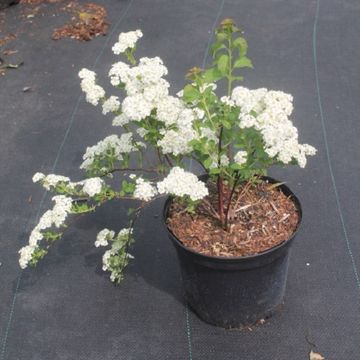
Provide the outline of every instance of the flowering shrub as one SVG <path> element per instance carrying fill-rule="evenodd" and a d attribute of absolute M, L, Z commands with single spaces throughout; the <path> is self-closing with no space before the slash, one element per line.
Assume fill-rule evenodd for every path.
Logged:
<path fill-rule="evenodd" d="M 33 182 L 40 182 L 44 188 L 57 194 L 54 198 L 55 206 L 44 214 L 30 235 L 29 244 L 20 250 L 20 266 L 25 269 L 28 264 L 34 265 L 46 254 L 51 243 L 61 237 L 69 214 L 78 214 L 93 211 L 106 201 L 114 199 L 138 199 L 146 202 L 165 194 L 173 195 L 185 203 L 189 211 L 196 211 L 197 206 L 209 193 L 206 185 L 193 174 L 185 170 L 186 159 L 192 159 L 199 163 L 211 180 L 217 184 L 218 208 L 211 211 L 224 229 L 230 229 L 231 198 L 237 185 L 243 181 L 252 182 L 258 175 L 265 175 L 269 166 L 295 164 L 303 168 L 306 164 L 306 156 L 315 154 L 316 150 L 312 146 L 298 143 L 298 132 L 289 118 L 293 110 L 292 95 L 264 88 L 252 90 L 233 84 L 243 79 L 238 73 L 242 68 L 252 68 L 252 62 L 247 56 L 247 42 L 231 19 L 225 19 L 219 27 L 211 51 L 214 61 L 209 69 L 192 68 L 187 75 L 189 83 L 175 97 L 169 94 L 169 83 L 164 79 L 168 71 L 159 57 L 135 59 L 136 42 L 144 35 L 140 30 L 120 34 L 118 41 L 112 49 L 116 55 L 124 54 L 130 63 L 119 61 L 112 65 L 109 74 L 111 84 L 120 91 L 120 96 L 108 95 L 97 82 L 95 72 L 83 68 L 79 73 L 82 89 L 86 95 L 86 100 L 94 106 L 101 105 L 103 114 L 113 113 L 112 125 L 120 128 L 119 134 L 110 135 L 93 146 L 87 148 L 80 166 L 86 173 L 87 179 L 75 182 L 64 176 L 35 173 Z M 116 235 L 114 231 L 104 229 L 97 236 L 95 246 L 110 246 L 103 256 L 103 270 L 111 272 L 111 280 L 117 282 L 122 279 L 122 273 L 131 256 L 128 252 L 132 239 L 133 219 L 128 229 L 123 229 Z M 109 185 L 106 180 L 116 172 L 123 172 L 123 177 L 117 189 Z M 227 83 L 227 93 L 220 97 L 216 94 L 216 83 L 223 80 Z M 152 154 L 156 154 L 157 164 L 151 163 Z M 224 187 L 232 189 L 230 193 L 224 191 Z"/>

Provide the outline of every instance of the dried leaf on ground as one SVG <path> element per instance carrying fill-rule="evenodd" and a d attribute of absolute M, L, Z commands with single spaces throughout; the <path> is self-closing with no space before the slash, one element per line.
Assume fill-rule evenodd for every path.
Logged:
<path fill-rule="evenodd" d="M 23 62 L 21 62 L 17 64 L 8 63 L 4 63 L 4 64 L 0 66 L 4 68 L 15 69 L 19 68 L 22 64 L 23 66 Z"/>
<path fill-rule="evenodd" d="M 314 352 L 313 353 L 312 349 L 309 355 L 309 360 L 325 360 L 325 359 L 321 354 Z"/>
<path fill-rule="evenodd" d="M 18 53 L 18 50 L 9 50 L 11 49 L 7 50 L 3 51 L 3 52 L 2 54 L 6 56 L 10 56 L 14 54 Z"/>
<path fill-rule="evenodd" d="M 1 38 L 0 39 L 0 46 L 3 46 L 14 40 L 16 37 L 16 35 L 14 34 L 9 34 Z"/>
<path fill-rule="evenodd" d="M 23 65 L 23 62 L 21 62 L 17 64 L 8 63 L 1 58 L 0 59 L 0 74 L 1 76 L 5 75 L 5 70 L 8 69 L 16 69 Z"/>
<path fill-rule="evenodd" d="M 20 4 L 31 5 L 38 5 L 44 3 L 54 3 L 64 1 L 62 0 L 20 0 Z"/>
<path fill-rule="evenodd" d="M 102 6 L 91 3 L 83 5 L 79 5 L 68 7 L 72 13 L 73 17 L 71 22 L 61 27 L 54 30 L 52 37 L 55 40 L 66 38 L 71 38 L 83 41 L 88 41 L 97 36 L 102 35 L 106 35 L 109 25 L 106 21 L 106 16 L 107 14 L 105 8 Z"/>

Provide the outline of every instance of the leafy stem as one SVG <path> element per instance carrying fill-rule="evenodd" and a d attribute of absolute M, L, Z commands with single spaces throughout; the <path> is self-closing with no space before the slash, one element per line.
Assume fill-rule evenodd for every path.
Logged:
<path fill-rule="evenodd" d="M 232 34 L 229 35 L 228 44 L 228 54 L 229 58 L 228 63 L 228 96 L 232 95 L 231 94 L 232 88 L 232 80 L 233 82 L 232 73 L 232 69 L 233 71 L 232 64 L 232 55 L 233 51 L 232 44 Z"/>

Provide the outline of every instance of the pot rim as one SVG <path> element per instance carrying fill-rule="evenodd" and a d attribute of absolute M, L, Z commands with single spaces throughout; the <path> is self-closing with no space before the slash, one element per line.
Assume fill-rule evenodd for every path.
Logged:
<path fill-rule="evenodd" d="M 279 185 L 279 187 L 284 194 L 292 199 L 297 209 L 299 215 L 299 219 L 296 227 L 291 237 L 279 244 L 271 248 L 254 255 L 242 256 L 234 256 L 230 257 L 206 255 L 196 251 L 184 245 L 168 227 L 166 223 L 167 215 L 169 207 L 174 197 L 172 196 L 168 196 L 165 203 L 163 212 L 163 216 L 164 224 L 172 240 L 177 246 L 181 247 L 184 251 L 189 252 L 203 260 L 208 260 L 223 263 L 223 262 L 230 263 L 235 263 L 241 261 L 249 261 L 255 259 L 259 259 L 268 255 L 276 252 L 290 243 L 294 239 L 298 232 L 302 221 L 302 209 L 300 201 L 288 186 L 284 184 Z M 279 181 L 271 177 L 265 176 L 261 176 L 266 181 L 270 183 L 278 183 Z"/>

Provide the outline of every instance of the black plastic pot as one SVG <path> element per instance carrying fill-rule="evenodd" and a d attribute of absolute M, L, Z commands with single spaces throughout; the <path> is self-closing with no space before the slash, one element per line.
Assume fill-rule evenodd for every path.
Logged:
<path fill-rule="evenodd" d="M 294 202 L 299 212 L 299 222 L 296 230 L 291 238 L 277 246 L 254 256 L 228 258 L 208 256 L 198 253 L 184 246 L 166 226 L 170 238 L 176 249 L 180 265 L 182 275 L 186 301 L 199 317 L 208 323 L 227 328 L 235 328 L 252 325 L 260 320 L 270 317 L 282 303 L 285 294 L 289 257 L 289 251 L 301 222 L 302 214 L 300 202 L 287 186 L 282 185 L 278 187 L 286 196 L 290 196 Z M 172 199 L 170 196 L 166 201 L 163 214 L 165 223 Z M 278 181 L 268 177 L 263 178 L 270 183 L 277 183 Z"/>

